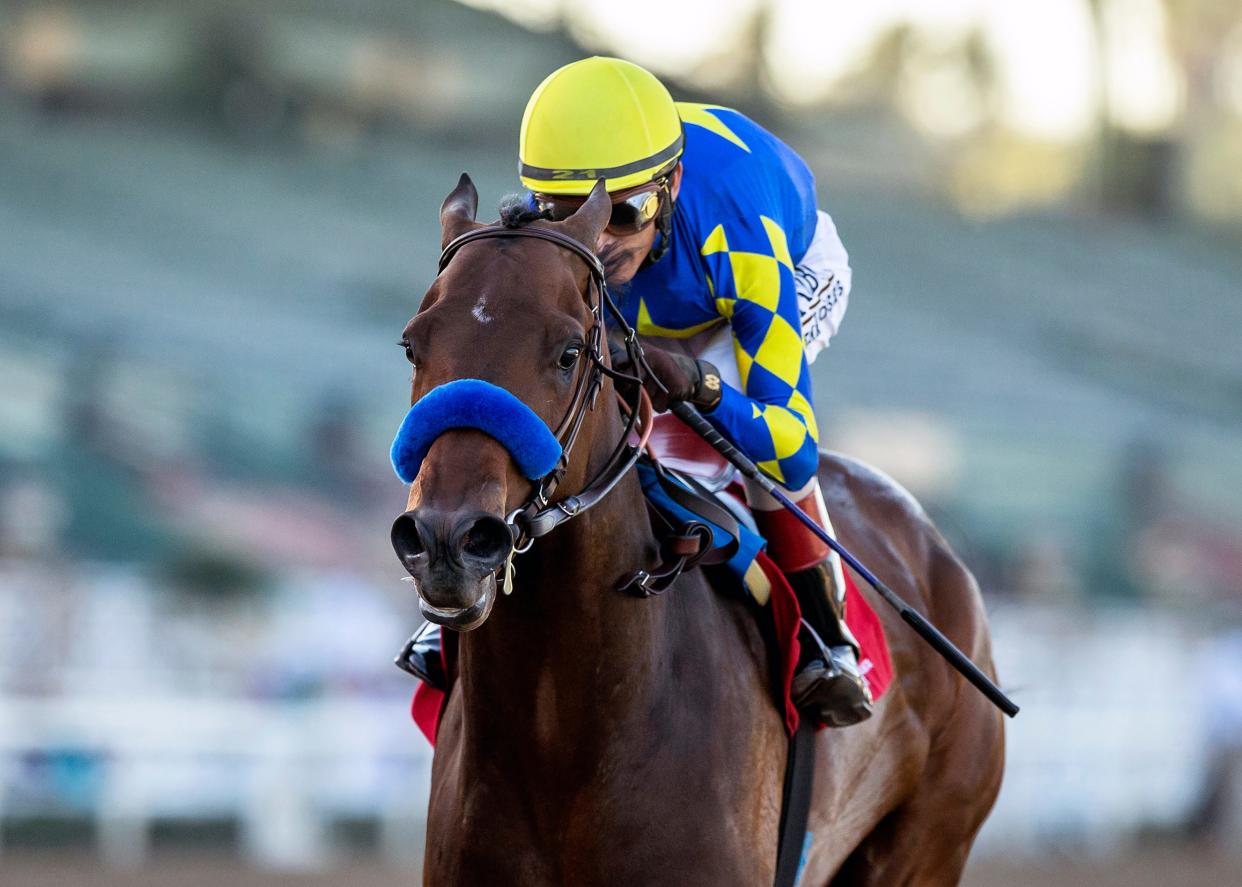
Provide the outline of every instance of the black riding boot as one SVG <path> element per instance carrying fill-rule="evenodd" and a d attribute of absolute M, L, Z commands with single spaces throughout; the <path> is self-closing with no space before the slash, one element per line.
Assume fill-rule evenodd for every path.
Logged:
<path fill-rule="evenodd" d="M 787 575 L 804 617 L 800 635 L 801 653 L 790 693 L 796 706 L 830 727 L 848 726 L 866 720 L 872 713 L 872 696 L 859 669 L 857 643 L 844 621 L 844 587 L 838 588 L 831 560 L 826 560 L 817 566 Z"/>
<path fill-rule="evenodd" d="M 395 665 L 436 689 L 443 691 L 447 691 L 447 680 L 443 667 L 441 627 L 429 622 L 423 625 L 407 642 L 395 660 Z"/>

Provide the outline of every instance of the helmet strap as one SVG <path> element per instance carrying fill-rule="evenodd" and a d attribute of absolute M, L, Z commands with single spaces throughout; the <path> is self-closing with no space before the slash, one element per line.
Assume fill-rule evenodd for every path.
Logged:
<path fill-rule="evenodd" d="M 661 202 L 656 221 L 656 225 L 659 238 L 645 258 L 640 268 L 645 268 L 659 261 L 667 251 L 670 245 L 671 219 L 674 208 L 674 202 L 666 179 L 661 186 Z"/>

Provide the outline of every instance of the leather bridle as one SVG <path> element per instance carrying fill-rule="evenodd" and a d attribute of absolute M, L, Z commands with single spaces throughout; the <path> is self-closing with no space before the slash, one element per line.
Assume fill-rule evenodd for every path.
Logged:
<path fill-rule="evenodd" d="M 634 329 L 628 324 L 606 286 L 603 264 L 594 252 L 574 238 L 553 229 L 541 227 L 512 227 L 492 225 L 465 232 L 445 245 L 438 263 L 442 273 L 459 250 L 468 243 L 491 238 L 529 237 L 552 242 L 572 252 L 587 264 L 589 275 L 585 297 L 594 321 L 579 359 L 579 367 L 569 408 L 553 431 L 563 450 L 555 469 L 536 481 L 531 496 L 505 518 L 514 539 L 514 553 L 525 553 L 535 541 L 568 520 L 590 509 L 606 496 L 639 459 L 646 434 L 637 446 L 629 441 L 638 428 L 648 432 L 652 423 L 652 404 L 642 384 L 642 378 L 615 370 L 605 362 L 608 340 L 606 320 L 610 314 L 622 332 L 631 367 L 654 378 L 644 358 Z M 552 502 L 551 497 L 567 470 L 571 454 L 588 411 L 594 409 L 604 375 L 613 379 L 627 416 L 624 432 L 605 463 L 581 492 Z"/>

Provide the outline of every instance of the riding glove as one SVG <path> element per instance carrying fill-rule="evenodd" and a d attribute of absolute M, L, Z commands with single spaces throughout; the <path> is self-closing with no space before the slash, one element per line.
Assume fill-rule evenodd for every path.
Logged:
<path fill-rule="evenodd" d="M 718 405 L 722 395 L 722 387 L 718 369 L 709 362 L 673 352 L 648 344 L 643 346 L 643 354 L 655 377 L 645 376 L 643 382 L 656 412 L 664 412 L 680 402 L 689 402 L 707 413 Z M 610 353 L 613 368 L 626 373 L 637 374 L 622 343 L 610 338 Z"/>

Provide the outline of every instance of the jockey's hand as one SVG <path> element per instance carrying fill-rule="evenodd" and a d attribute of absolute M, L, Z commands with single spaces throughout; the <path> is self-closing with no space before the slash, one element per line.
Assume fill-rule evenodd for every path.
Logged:
<path fill-rule="evenodd" d="M 705 411 L 710 411 L 719 403 L 722 393 L 719 371 L 711 363 L 649 345 L 643 345 L 643 354 L 655 377 L 645 376 L 643 383 L 657 412 L 665 412 L 677 403 L 688 402 Z M 610 352 L 613 368 L 629 374 L 642 375 L 633 365 L 623 344 L 610 338 Z"/>

